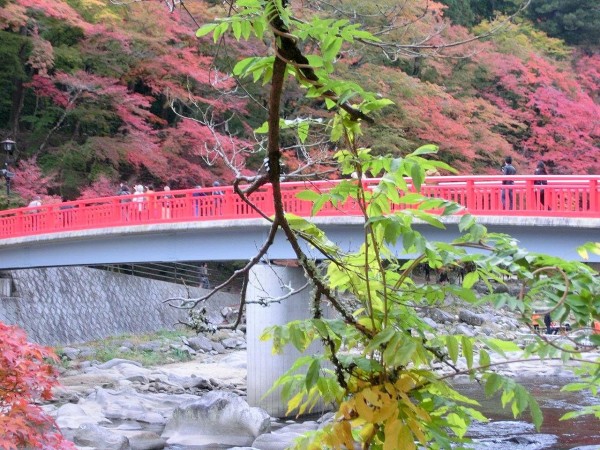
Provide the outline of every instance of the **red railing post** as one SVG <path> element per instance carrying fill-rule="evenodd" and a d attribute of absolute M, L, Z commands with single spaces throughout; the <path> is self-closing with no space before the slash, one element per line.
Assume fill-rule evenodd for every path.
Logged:
<path fill-rule="evenodd" d="M 234 206 L 235 200 L 234 196 L 233 189 L 225 189 L 222 196 L 223 198 L 222 213 L 224 217 L 230 218 L 235 218 L 234 210 Z"/>
<path fill-rule="evenodd" d="M 476 203 L 475 184 L 473 179 L 469 179 L 466 183 L 466 205 L 468 212 L 474 211 L 476 207 Z"/>
<path fill-rule="evenodd" d="M 118 224 L 121 222 L 121 204 L 120 199 L 116 198 L 118 197 L 114 197 L 112 198 L 111 219 L 111 223 Z"/>
<path fill-rule="evenodd" d="M 589 184 L 590 208 L 590 212 L 596 214 L 600 213 L 600 196 L 598 192 L 598 179 L 590 179 Z"/>
<path fill-rule="evenodd" d="M 534 187 L 534 181 L 530 179 L 527 179 L 526 182 L 525 194 L 524 209 L 527 210 L 534 210 L 539 209 L 538 205 L 539 201 L 538 197 L 538 193 L 535 192 Z"/>

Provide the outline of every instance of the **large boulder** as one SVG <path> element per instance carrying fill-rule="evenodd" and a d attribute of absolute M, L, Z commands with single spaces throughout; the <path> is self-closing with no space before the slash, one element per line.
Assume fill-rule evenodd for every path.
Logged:
<path fill-rule="evenodd" d="M 93 408 L 84 408 L 83 406 L 69 403 L 61 406 L 55 413 L 55 420 L 57 424 L 62 430 L 67 429 L 76 429 L 85 424 L 110 424 L 110 421 L 98 411 Z"/>
<path fill-rule="evenodd" d="M 477 326 L 482 325 L 485 321 L 485 316 L 481 315 L 465 309 L 459 311 L 459 320 L 470 325 Z"/>
<path fill-rule="evenodd" d="M 161 450 L 165 448 L 165 440 L 155 433 L 150 431 L 132 431 L 117 429 L 114 431 L 128 438 L 131 450 Z"/>
<path fill-rule="evenodd" d="M 235 352 L 229 354 L 221 359 L 220 362 L 221 365 L 225 365 L 230 368 L 241 369 L 247 369 L 247 352 Z"/>
<path fill-rule="evenodd" d="M 256 437 L 270 430 L 270 416 L 262 409 L 249 406 L 243 399 L 234 394 L 220 391 L 212 391 L 195 400 L 183 404 L 174 411 L 163 432 L 162 437 L 167 439 L 167 445 L 222 446 L 250 446 Z"/>
<path fill-rule="evenodd" d="M 187 342 L 190 347 L 196 351 L 209 352 L 213 350 L 213 342 L 209 339 L 204 336 L 201 335 L 187 339 Z"/>
<path fill-rule="evenodd" d="M 451 323 L 455 322 L 455 317 L 451 314 L 443 310 L 436 308 L 431 308 L 428 312 L 430 318 L 434 320 L 435 322 L 444 324 L 445 323 Z"/>
<path fill-rule="evenodd" d="M 84 424 L 75 431 L 73 438 L 73 442 L 78 446 L 83 446 L 106 450 L 131 450 L 128 439 L 126 437 L 94 424 Z"/>
<path fill-rule="evenodd" d="M 106 390 L 99 388 L 80 403 L 84 406 L 90 404 L 94 405 L 101 410 L 102 414 L 109 419 L 124 420 L 134 420 L 140 422 L 151 424 L 166 424 L 166 418 L 170 416 L 175 408 L 188 401 L 196 399 L 196 396 L 185 394 L 174 395 L 164 394 L 146 394 L 137 392 L 133 389 L 129 388 L 125 388 L 118 390 Z"/>
<path fill-rule="evenodd" d="M 221 343 L 226 349 L 241 349 L 246 348 L 246 343 L 244 339 L 237 337 L 230 337 L 232 338 L 227 338 L 222 340 Z"/>

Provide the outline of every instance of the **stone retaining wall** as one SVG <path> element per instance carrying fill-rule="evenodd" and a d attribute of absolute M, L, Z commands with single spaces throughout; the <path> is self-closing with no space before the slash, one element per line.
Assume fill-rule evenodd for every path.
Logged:
<path fill-rule="evenodd" d="M 179 297 L 194 297 L 198 297 L 204 289 L 187 287 L 176 284 L 83 267 L 62 267 L 58 268 L 30 269 L 4 272 L 0 281 L 0 322 L 18 325 L 27 332 L 29 340 L 46 345 L 65 345 L 94 340 L 126 333 L 143 333 L 174 328 L 177 321 L 186 319 L 186 312 L 171 307 L 162 302 L 168 298 Z M 219 292 L 211 301 L 207 309 L 213 313 L 225 306 L 237 305 L 239 295 Z"/>

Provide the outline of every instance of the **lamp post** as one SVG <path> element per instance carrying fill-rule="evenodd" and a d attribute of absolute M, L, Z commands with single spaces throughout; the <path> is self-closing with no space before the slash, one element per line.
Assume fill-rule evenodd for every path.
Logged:
<path fill-rule="evenodd" d="M 5 178 L 6 185 L 6 189 L 7 197 L 10 196 L 10 186 L 11 180 L 15 174 L 9 170 L 9 164 L 15 151 L 16 145 L 15 141 L 8 139 L 6 139 L 0 142 L 0 147 L 5 155 L 5 159 L 4 168 L 0 170 L 0 174 Z"/>

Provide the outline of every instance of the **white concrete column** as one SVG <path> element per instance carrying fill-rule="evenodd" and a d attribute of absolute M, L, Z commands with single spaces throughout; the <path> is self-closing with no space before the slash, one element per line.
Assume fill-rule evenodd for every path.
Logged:
<path fill-rule="evenodd" d="M 266 307 L 255 304 L 248 304 L 246 309 L 247 329 L 247 400 L 250 405 L 264 408 L 272 417 L 284 417 L 287 409 L 278 392 L 274 392 L 264 399 L 261 398 L 271 387 L 276 380 L 287 371 L 301 354 L 291 345 L 285 347 L 282 354 L 276 356 L 272 352 L 272 341 L 258 341 L 264 329 L 270 326 L 285 324 L 293 320 L 309 318 L 310 308 L 309 299 L 310 287 L 278 303 L 273 303 Z M 297 289 L 307 282 L 302 268 L 294 267 L 271 266 L 264 264 L 258 264 L 252 269 L 247 294 L 248 301 L 255 301 L 261 299 L 277 298 L 289 292 L 281 285 L 287 285 Z M 307 352 L 312 354 L 320 350 L 313 345 Z"/>

